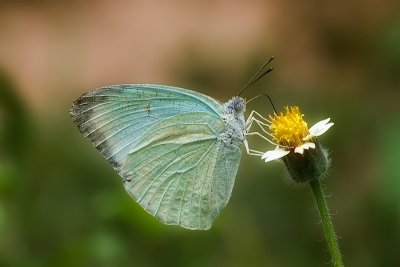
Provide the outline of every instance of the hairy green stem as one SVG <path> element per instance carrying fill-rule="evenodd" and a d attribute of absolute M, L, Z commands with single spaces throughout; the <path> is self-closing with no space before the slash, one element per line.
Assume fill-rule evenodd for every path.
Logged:
<path fill-rule="evenodd" d="M 328 209 L 320 182 L 318 179 L 313 179 L 309 183 L 313 193 L 315 200 L 317 206 L 320 214 L 323 228 L 325 236 L 331 256 L 333 266 L 338 267 L 342 267 L 344 266 L 337 239 L 329 213 Z"/>

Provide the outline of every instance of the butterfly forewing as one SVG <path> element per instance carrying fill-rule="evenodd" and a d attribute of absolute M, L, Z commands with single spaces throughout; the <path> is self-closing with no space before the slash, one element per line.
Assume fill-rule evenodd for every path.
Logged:
<path fill-rule="evenodd" d="M 89 138 L 92 142 L 113 165 L 116 169 L 124 160 L 131 148 L 131 144 L 153 125 L 163 119 L 177 114 L 189 112 L 204 112 L 217 114 L 221 112 L 221 106 L 216 100 L 194 92 L 179 88 L 157 85 L 138 85 L 120 85 L 101 88 L 83 95 L 75 101 L 71 111 L 72 118 L 77 125 L 84 136 Z"/>

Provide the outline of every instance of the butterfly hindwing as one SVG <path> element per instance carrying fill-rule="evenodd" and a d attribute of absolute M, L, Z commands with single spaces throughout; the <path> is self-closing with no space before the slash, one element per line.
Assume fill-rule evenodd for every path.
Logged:
<path fill-rule="evenodd" d="M 143 208 L 166 224 L 175 224 L 191 229 L 209 229 L 213 221 L 228 202 L 231 194 L 241 153 L 239 147 L 222 143 L 217 137 L 219 133 L 225 129 L 225 125 L 221 119 L 213 114 L 201 112 L 194 112 L 186 114 L 179 114 L 166 119 L 154 126 L 135 142 L 132 149 L 119 173 L 125 180 L 124 184 L 126 189 L 131 195 Z"/>

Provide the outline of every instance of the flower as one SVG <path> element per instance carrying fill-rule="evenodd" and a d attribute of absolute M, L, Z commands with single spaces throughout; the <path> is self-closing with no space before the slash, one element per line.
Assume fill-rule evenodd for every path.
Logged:
<path fill-rule="evenodd" d="M 293 180 L 300 182 L 310 181 L 324 176 L 330 165 L 330 161 L 327 150 L 319 144 L 317 137 L 321 135 L 334 125 L 329 118 L 321 121 L 309 128 L 306 122 L 303 118 L 304 116 L 300 111 L 298 107 L 285 107 L 285 113 L 275 114 L 267 119 L 263 117 L 255 111 L 252 111 L 246 123 L 247 127 L 247 135 L 257 135 L 277 147 L 273 150 L 262 152 L 253 149 L 249 149 L 247 142 L 244 143 L 248 154 L 261 157 L 265 162 L 280 159 L 284 162 L 289 173 Z M 259 132 L 248 132 L 254 122 L 261 128 L 262 132 L 269 136 L 266 136 Z"/>
<path fill-rule="evenodd" d="M 271 131 L 269 134 L 277 145 L 275 149 L 264 153 L 261 158 L 266 162 L 281 158 L 286 156 L 290 153 L 297 153 L 303 155 L 305 150 L 314 149 L 316 148 L 316 138 L 326 132 L 326 131 L 335 124 L 330 122 L 330 118 L 318 122 L 309 129 L 307 123 L 303 118 L 304 116 L 300 111 L 298 107 L 285 107 L 285 114 L 281 112 L 278 116 L 275 112 L 274 116 L 269 115 L 269 130 Z"/>

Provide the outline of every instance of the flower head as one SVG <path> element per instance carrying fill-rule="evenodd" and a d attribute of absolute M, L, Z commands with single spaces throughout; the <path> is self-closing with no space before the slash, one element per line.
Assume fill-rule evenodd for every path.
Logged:
<path fill-rule="evenodd" d="M 266 162 L 283 157 L 292 152 L 293 153 L 303 154 L 305 150 L 316 148 L 316 137 L 321 135 L 327 131 L 334 124 L 330 122 L 330 118 L 318 122 L 309 129 L 306 121 L 303 119 L 304 115 L 297 106 L 292 107 L 285 107 L 285 113 L 280 113 L 279 115 L 275 113 L 274 116 L 269 116 L 270 120 L 269 129 L 271 132 L 270 134 L 278 147 L 274 150 L 268 151 L 263 154 L 262 157 Z"/>
<path fill-rule="evenodd" d="M 318 178 L 324 174 L 328 168 L 330 163 L 327 151 L 319 145 L 317 137 L 321 135 L 334 125 L 329 118 L 321 121 L 309 128 L 298 106 L 286 107 L 284 113 L 270 115 L 268 119 L 264 119 L 265 122 L 253 118 L 257 123 L 270 138 L 262 137 L 277 147 L 273 150 L 260 153 L 262 159 L 266 162 L 278 159 L 282 159 L 286 166 L 291 176 L 295 181 L 300 182 Z M 269 131 L 262 127 L 267 126 Z"/>

